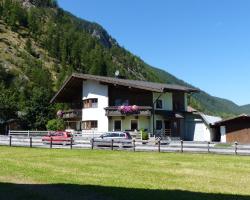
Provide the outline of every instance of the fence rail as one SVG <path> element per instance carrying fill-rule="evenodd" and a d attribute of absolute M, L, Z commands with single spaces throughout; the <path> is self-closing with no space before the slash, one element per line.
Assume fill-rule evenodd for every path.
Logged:
<path fill-rule="evenodd" d="M 52 140 L 45 143 L 42 140 L 42 136 L 22 136 L 11 135 L 7 136 L 0 136 L 0 145 L 5 146 L 18 146 L 34 148 L 36 147 L 43 148 L 51 148 L 86 149 L 107 149 L 114 150 L 139 151 L 166 152 L 178 152 L 183 153 L 187 152 L 200 153 L 232 154 L 237 155 L 250 155 L 250 145 L 241 145 L 237 143 L 231 144 L 226 144 L 210 142 L 197 142 L 179 141 L 155 140 L 144 141 L 139 139 L 127 140 L 128 139 L 116 140 L 106 140 L 95 138 L 88 139 L 78 136 L 74 137 L 65 144 L 60 146 L 58 142 Z"/>
<path fill-rule="evenodd" d="M 28 130 L 24 131 L 14 130 L 10 130 L 8 133 L 9 136 L 18 136 L 23 137 L 21 136 L 26 136 L 31 137 L 29 136 L 36 137 L 48 135 L 48 133 L 51 133 L 55 131 L 32 131 Z M 87 139 L 93 138 L 95 137 L 99 137 L 100 135 L 105 133 L 106 132 L 89 131 L 68 131 L 72 133 L 74 137 L 81 137 Z"/>
<path fill-rule="evenodd" d="M 28 131 L 30 130 L 26 131 L 14 131 L 10 130 L 8 133 L 9 136 L 29 136 L 27 137 L 32 136 L 42 136 L 46 135 L 50 132 L 52 131 Z"/>

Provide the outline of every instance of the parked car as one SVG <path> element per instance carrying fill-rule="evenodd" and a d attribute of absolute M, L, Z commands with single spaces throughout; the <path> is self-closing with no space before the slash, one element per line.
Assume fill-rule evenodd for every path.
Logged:
<path fill-rule="evenodd" d="M 111 146 L 111 141 L 112 139 L 114 143 L 113 144 L 114 146 L 125 147 L 131 147 L 132 145 L 132 139 L 131 135 L 127 132 L 108 132 L 104 134 L 103 134 L 99 137 L 94 139 L 96 147 L 97 146 Z"/>
<path fill-rule="evenodd" d="M 45 144 L 50 144 L 51 142 L 51 138 L 52 140 L 52 144 L 60 144 L 64 145 L 71 144 L 71 138 L 73 137 L 71 133 L 70 132 L 62 131 L 57 131 L 55 132 L 51 132 L 47 134 L 49 135 L 47 135 L 42 138 L 42 142 Z M 73 142 L 74 144 L 74 141 Z"/>

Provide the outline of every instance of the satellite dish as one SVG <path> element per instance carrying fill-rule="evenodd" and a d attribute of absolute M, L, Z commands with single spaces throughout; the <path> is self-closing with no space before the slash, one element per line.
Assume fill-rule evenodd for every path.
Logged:
<path fill-rule="evenodd" d="M 118 69 L 117 71 L 116 69 L 115 76 L 118 77 L 120 73 Z"/>

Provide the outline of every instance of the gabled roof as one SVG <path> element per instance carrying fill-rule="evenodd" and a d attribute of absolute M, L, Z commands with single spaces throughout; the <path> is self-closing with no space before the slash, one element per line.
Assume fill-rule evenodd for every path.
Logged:
<path fill-rule="evenodd" d="M 157 83 L 144 81 L 135 80 L 123 79 L 111 77 L 98 76 L 94 75 L 86 74 L 73 73 L 64 83 L 61 88 L 55 95 L 52 99 L 50 103 L 56 102 L 59 100 L 63 93 L 72 90 L 76 89 L 76 87 L 78 91 L 82 86 L 81 84 L 83 80 L 91 80 L 100 82 L 105 84 L 109 84 L 122 86 L 150 91 L 154 92 L 158 92 L 160 93 L 170 91 L 179 91 L 189 93 L 194 92 L 198 92 L 199 90 L 192 88 L 187 87 L 178 85 L 170 84 Z"/>
<path fill-rule="evenodd" d="M 217 122 L 219 122 L 223 119 L 221 117 L 217 116 L 207 115 L 203 113 L 198 111 L 190 106 L 187 107 L 187 112 L 195 114 L 200 116 L 204 122 L 205 123 L 208 125 L 213 125 Z"/>
<path fill-rule="evenodd" d="M 221 121 L 223 119 L 221 117 L 215 116 L 205 115 L 204 113 L 200 113 L 200 115 L 204 121 L 207 125 L 213 125 L 217 122 Z"/>

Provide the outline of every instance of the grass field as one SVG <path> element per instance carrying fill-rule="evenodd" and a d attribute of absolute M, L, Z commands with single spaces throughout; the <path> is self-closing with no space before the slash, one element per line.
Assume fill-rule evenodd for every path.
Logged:
<path fill-rule="evenodd" d="M 140 153 L 112 151 L 105 151 L 49 149 L 37 149 L 0 147 L 0 199 L 3 200 L 16 199 L 14 200 L 45 199 L 61 200 L 68 199 L 85 199 L 90 200 L 111 199 L 115 200 L 136 199 L 161 199 L 216 200 L 232 199 L 237 200 L 246 199 L 250 200 L 250 157 L 230 156 L 199 154 L 163 153 Z"/>

